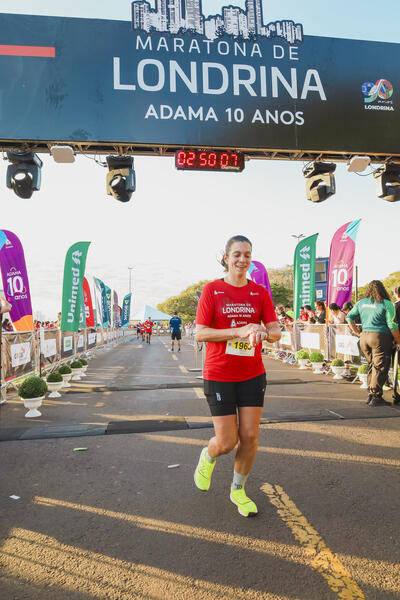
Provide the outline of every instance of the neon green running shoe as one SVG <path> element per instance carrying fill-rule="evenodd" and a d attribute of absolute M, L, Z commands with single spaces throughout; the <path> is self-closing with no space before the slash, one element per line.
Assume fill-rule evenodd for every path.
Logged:
<path fill-rule="evenodd" d="M 198 464 L 194 473 L 194 481 L 197 488 L 203 491 L 208 491 L 210 486 L 212 473 L 215 466 L 215 461 L 212 463 L 209 462 L 206 457 L 207 447 L 204 447 L 201 452 Z"/>
<path fill-rule="evenodd" d="M 255 516 L 258 512 L 256 504 L 250 499 L 247 496 L 244 489 L 242 488 L 235 490 L 231 487 L 230 496 L 230 500 L 236 505 L 240 514 L 245 517 L 250 517 Z"/>

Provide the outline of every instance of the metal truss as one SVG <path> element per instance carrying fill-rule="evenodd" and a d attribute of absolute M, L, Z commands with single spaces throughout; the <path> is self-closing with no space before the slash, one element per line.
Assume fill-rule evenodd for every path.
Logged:
<path fill-rule="evenodd" d="M 187 146 L 147 144 L 143 145 L 112 142 L 108 143 L 98 142 L 54 141 L 42 141 L 0 140 L 0 149 L 4 152 L 17 149 L 24 150 L 30 150 L 36 153 L 49 154 L 51 146 L 63 144 L 71 146 L 76 154 L 103 155 L 113 154 L 128 155 L 173 157 L 177 150 L 192 148 L 210 150 L 220 147 L 212 146 L 206 146 L 202 147 L 186 145 Z M 253 159 L 262 160 L 280 160 L 310 162 L 314 161 L 349 162 L 352 157 L 358 155 L 368 155 L 373 163 L 380 164 L 390 162 L 400 163 L 400 154 L 390 154 L 359 151 L 344 152 L 334 151 L 303 150 L 261 149 L 233 147 L 228 149 L 244 153 L 247 160 Z"/>

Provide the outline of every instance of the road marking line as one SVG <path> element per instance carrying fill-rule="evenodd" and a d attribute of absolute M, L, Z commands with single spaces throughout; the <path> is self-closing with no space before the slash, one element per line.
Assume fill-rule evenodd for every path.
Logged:
<path fill-rule="evenodd" d="M 330 412 L 330 413 L 335 415 L 341 418 L 341 419 L 345 419 L 345 417 L 334 411 L 330 410 L 327 411 Z"/>
<path fill-rule="evenodd" d="M 177 356 L 173 354 L 172 355 L 172 359 L 176 361 L 178 360 Z"/>
<path fill-rule="evenodd" d="M 179 365 L 179 369 L 184 373 L 187 374 L 188 372 L 188 371 L 185 366 L 181 365 Z"/>
<path fill-rule="evenodd" d="M 294 503 L 280 486 L 266 483 L 262 485 L 261 489 L 268 497 L 271 503 L 277 508 L 277 512 L 284 522 L 291 530 L 294 536 L 303 548 L 304 547 L 312 558 L 311 567 L 319 572 L 326 581 L 331 589 L 338 594 L 339 600 L 366 600 L 363 593 L 339 559 L 332 553 L 318 533 L 307 520 Z"/>
<path fill-rule="evenodd" d="M 205 395 L 202 389 L 200 388 L 193 388 L 197 397 L 201 399 L 205 399 Z"/>

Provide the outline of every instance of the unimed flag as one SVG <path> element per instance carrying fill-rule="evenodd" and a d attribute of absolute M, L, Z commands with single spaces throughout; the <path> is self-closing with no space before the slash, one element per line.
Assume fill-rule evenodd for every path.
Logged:
<path fill-rule="evenodd" d="M 80 326 L 81 306 L 83 306 L 83 281 L 85 269 L 87 253 L 90 242 L 77 242 L 69 248 L 66 254 L 64 272 L 62 306 L 61 331 L 78 331 Z"/>
<path fill-rule="evenodd" d="M 130 316 L 131 298 L 132 294 L 130 293 L 124 297 L 122 309 L 122 314 L 121 327 L 127 327 L 129 326 Z"/>
<path fill-rule="evenodd" d="M 13 232 L 6 230 L 0 230 L 0 262 L 4 291 L 6 299 L 12 306 L 10 313 L 10 317 L 17 331 L 33 331 L 33 317 L 28 278 L 23 249 L 19 239 Z"/>
<path fill-rule="evenodd" d="M 296 246 L 294 258 L 294 307 L 295 319 L 298 319 L 300 314 L 300 307 L 306 305 L 310 305 L 313 309 L 315 305 L 315 270 L 316 248 L 316 241 L 319 234 L 315 234 L 300 241 Z"/>
<path fill-rule="evenodd" d="M 250 276 L 253 281 L 258 284 L 266 288 L 270 295 L 273 301 L 272 294 L 270 283 L 267 270 L 264 265 L 260 262 L 256 261 L 252 261 L 249 271 Z"/>
<path fill-rule="evenodd" d="M 341 308 L 344 303 L 351 301 L 355 247 L 356 238 L 361 219 L 359 219 L 345 224 L 337 230 L 333 237 L 331 244 L 329 262 L 328 275 L 327 304 L 335 303 Z"/>

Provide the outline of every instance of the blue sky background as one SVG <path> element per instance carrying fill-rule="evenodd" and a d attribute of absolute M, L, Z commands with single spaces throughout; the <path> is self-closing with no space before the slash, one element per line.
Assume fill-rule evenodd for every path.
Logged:
<path fill-rule="evenodd" d="M 88 254 L 87 273 L 101 278 L 122 297 L 128 290 L 128 266 L 133 266 L 134 310 L 139 310 L 146 303 L 154 305 L 199 280 L 217 277 L 220 273 L 217 258 L 227 239 L 233 234 L 242 233 L 253 241 L 255 258 L 270 267 L 278 267 L 292 262 L 295 242 L 291 235 L 320 233 L 316 252 L 321 256 L 328 255 L 331 238 L 336 229 L 347 221 L 362 217 L 357 243 L 356 258 L 361 284 L 400 269 L 397 245 L 400 217 L 400 203 L 389 203 L 377 198 L 374 177 L 361 177 L 347 172 L 345 165 L 339 164 L 336 171 L 337 194 L 324 203 L 314 204 L 306 201 L 302 162 L 249 161 L 243 174 L 180 173 L 175 171 L 172 159 L 135 157 L 137 190 L 129 204 L 122 205 L 105 194 L 105 170 L 81 155 L 73 165 L 60 165 L 43 155 L 44 164 L 42 174 L 42 189 L 29 200 L 18 199 L 5 185 L 6 161 L 0 165 L 2 211 L 1 228 L 13 230 L 20 238 L 25 249 L 34 309 L 47 318 L 55 318 L 61 304 L 62 276 L 65 253 L 70 244 L 80 240 L 93 241 Z M 398 24 L 400 15 L 400 2 L 392 0 L 386 2 L 382 11 L 376 3 L 357 0 L 323 3 L 311 0 L 301 3 L 294 0 L 264 3 L 264 21 L 289 18 L 303 24 L 305 34 L 394 42 L 399 42 Z M 7 12 L 91 18 L 130 19 L 130 1 L 70 0 L 67 4 L 46 0 L 1 0 L 0 12 Z M 217 0 L 203 0 L 203 13 L 217 12 L 228 3 Z M 245 0 L 236 0 L 233 4 L 244 8 Z"/>

